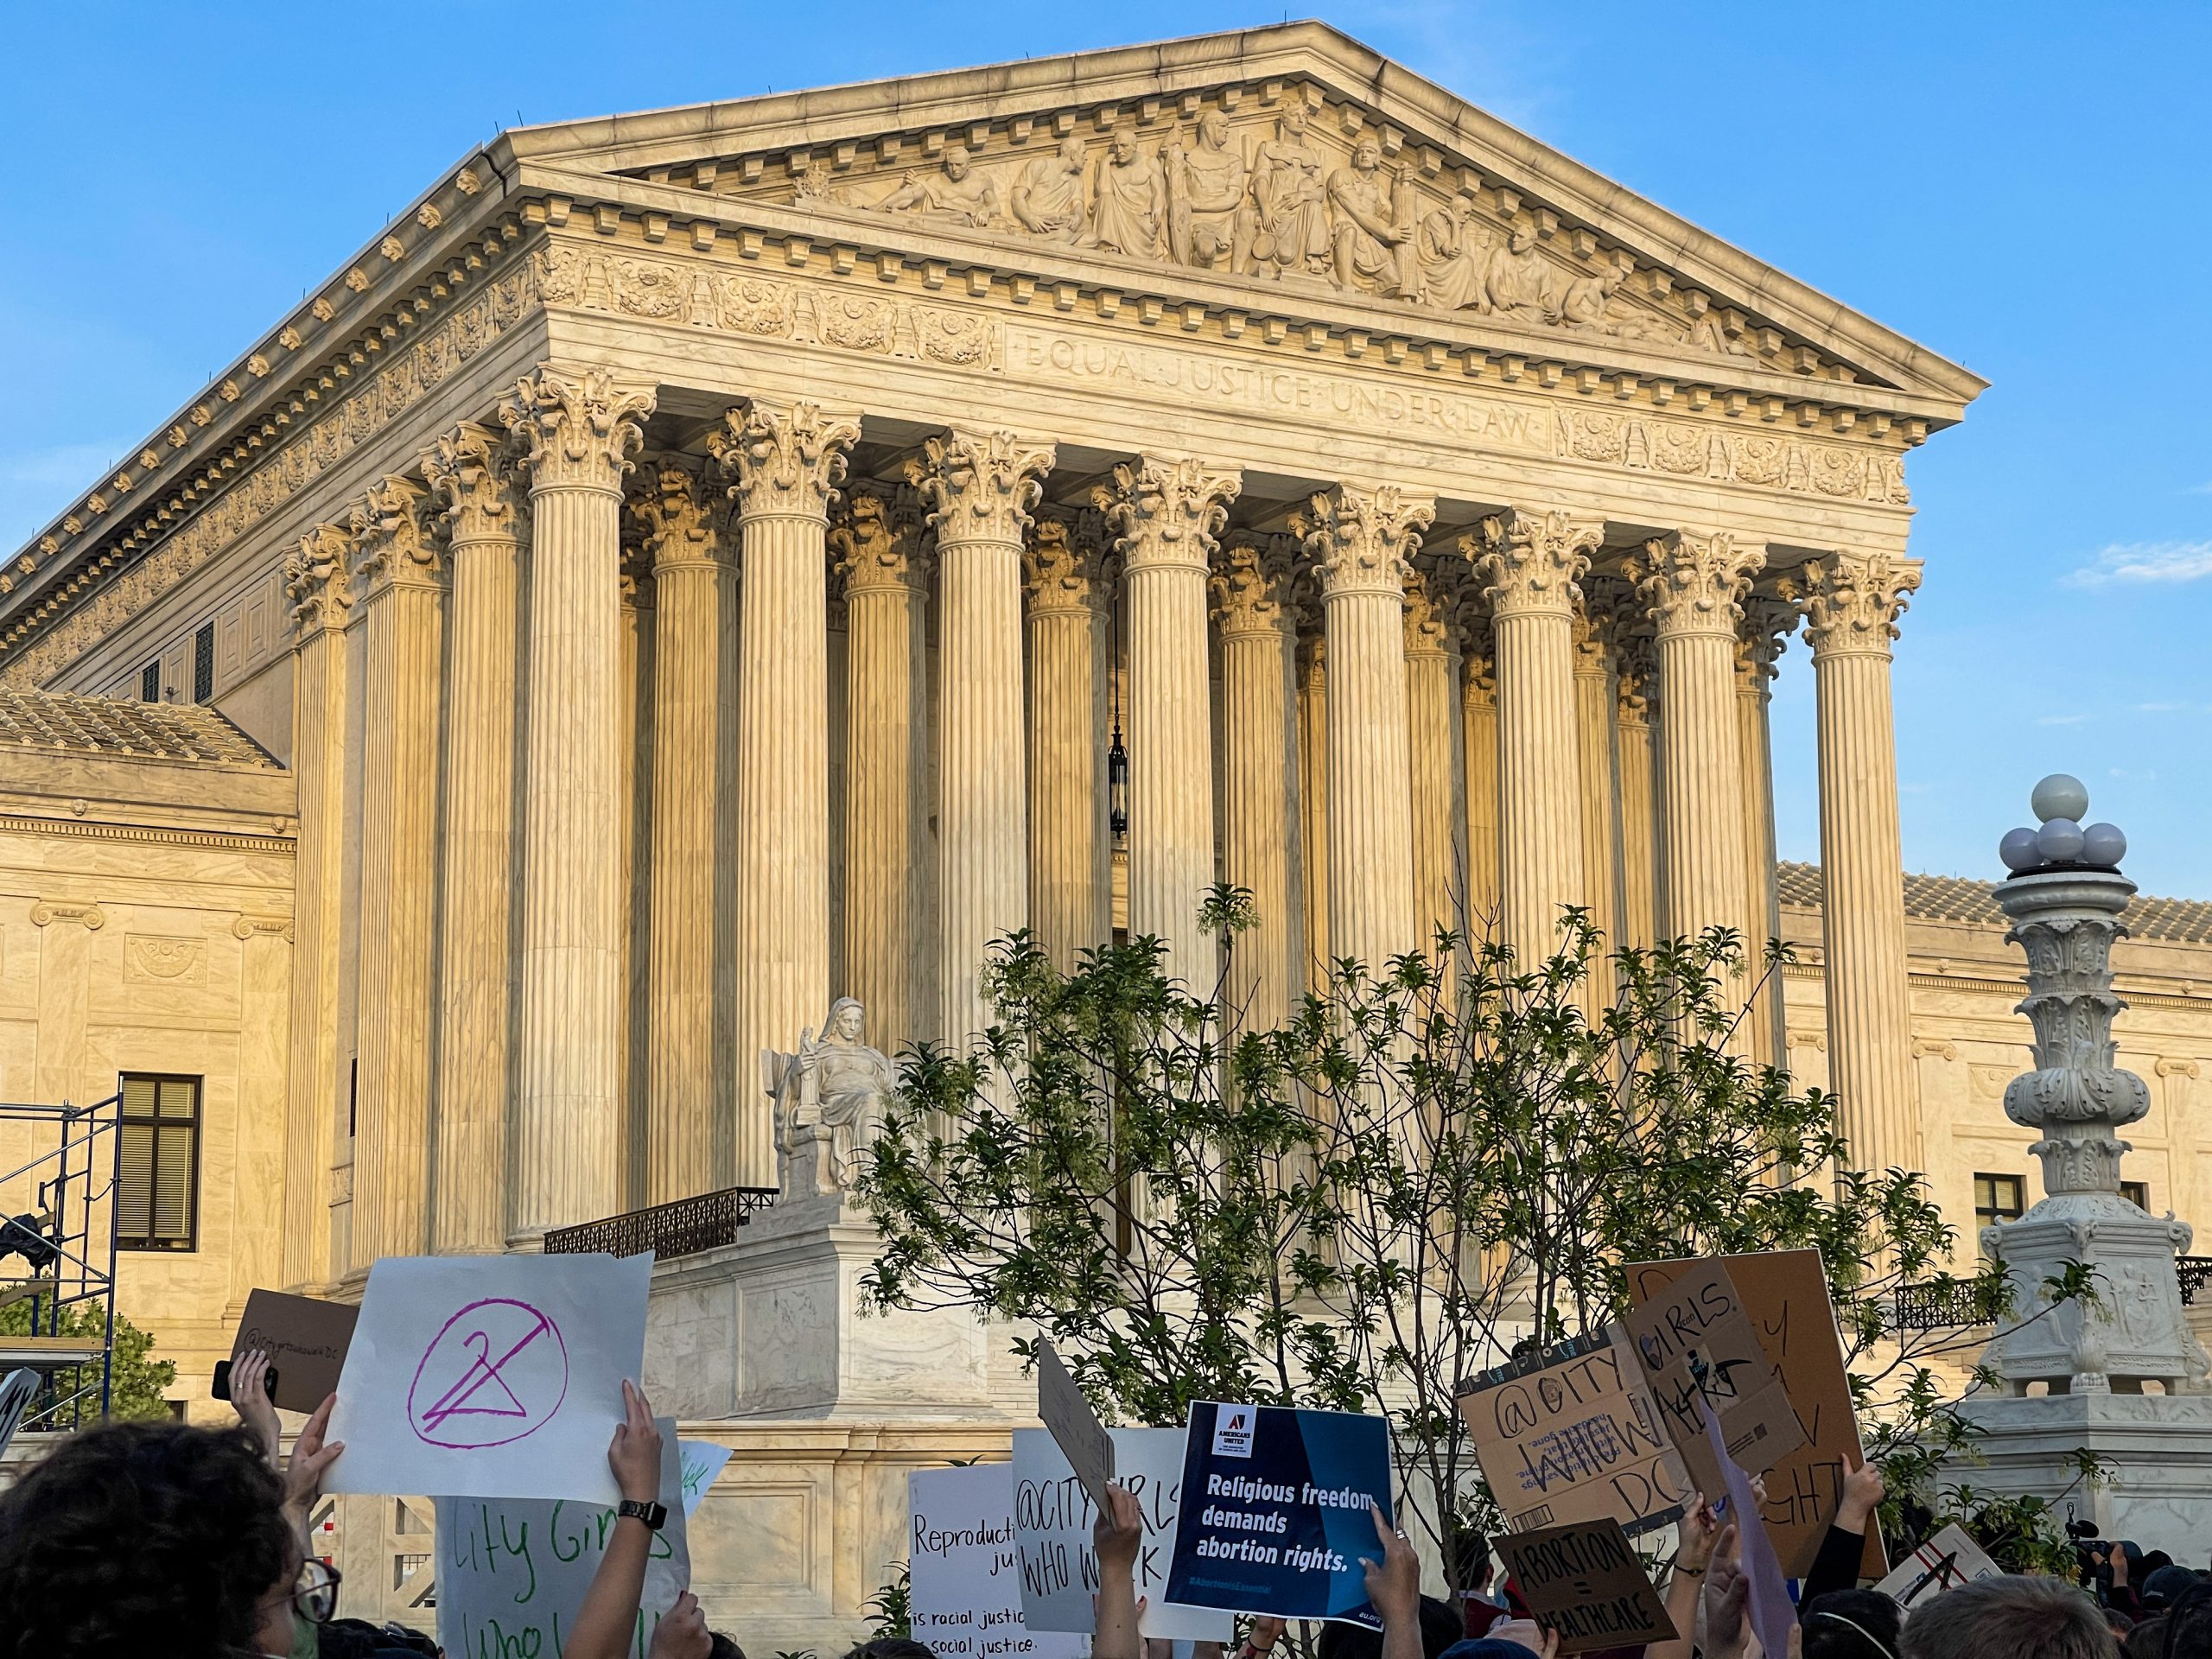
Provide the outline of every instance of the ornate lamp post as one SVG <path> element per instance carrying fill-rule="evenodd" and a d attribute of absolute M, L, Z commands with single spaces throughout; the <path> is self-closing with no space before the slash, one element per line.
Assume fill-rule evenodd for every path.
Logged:
<path fill-rule="evenodd" d="M 2141 1077 L 2114 1065 L 2113 1019 L 2125 1005 L 2112 988 L 2111 946 L 2126 932 L 2120 918 L 2136 887 L 2118 868 L 2126 838 L 2108 823 L 2082 826 L 2088 796 L 2078 780 L 2060 774 L 2040 782 L 2031 801 L 2040 827 L 2008 831 L 1999 850 L 2012 875 L 1993 890 L 2026 957 L 2028 995 L 2018 1007 L 2033 1025 L 2036 1068 L 2012 1080 L 2004 1100 L 2008 1117 L 2042 1134 L 2031 1149 L 2042 1161 L 2046 1196 L 2018 1220 L 1983 1230 L 1982 1246 L 2004 1263 L 2014 1291 L 2015 1314 L 1991 1344 L 1985 1358 L 2013 1396 L 2041 1381 L 2051 1394 L 2141 1394 L 2151 1381 L 2170 1394 L 2205 1392 L 2211 1363 L 2186 1323 L 2174 1262 L 2193 1236 L 2187 1224 L 2151 1217 L 2120 1194 L 2120 1158 L 2131 1148 L 2116 1131 L 2147 1115 L 2150 1095 Z M 2094 1269 L 2094 1302 L 2071 1300 L 2049 1312 L 2045 1282 L 2077 1261 Z"/>

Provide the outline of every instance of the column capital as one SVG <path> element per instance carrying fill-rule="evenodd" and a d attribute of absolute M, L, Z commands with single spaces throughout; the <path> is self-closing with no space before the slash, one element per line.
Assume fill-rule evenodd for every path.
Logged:
<path fill-rule="evenodd" d="M 1353 593 L 1388 594 L 1402 600 L 1405 583 L 1412 575 L 1411 561 L 1435 515 L 1433 498 L 1408 495 L 1397 486 L 1385 485 L 1369 490 L 1342 484 L 1310 498 L 1308 512 L 1294 522 L 1324 598 Z"/>
<path fill-rule="evenodd" d="M 652 393 L 643 389 L 621 385 L 606 370 L 590 369 L 574 378 L 545 366 L 522 378 L 499 411 L 499 421 L 524 442 L 534 489 L 594 489 L 617 495 L 633 454 L 643 446 L 643 423 L 656 407 Z"/>
<path fill-rule="evenodd" d="M 1750 581 L 1765 564 L 1765 547 L 1723 530 L 1707 532 L 1681 531 L 1650 538 L 1629 563 L 1630 578 L 1652 617 L 1660 638 L 1721 633 L 1733 641 Z"/>
<path fill-rule="evenodd" d="M 923 456 L 907 462 L 907 478 L 921 495 L 941 546 L 976 541 L 1021 543 L 1042 493 L 1042 480 L 1057 461 L 1054 445 L 1032 443 L 1009 431 L 980 432 L 956 429 L 925 439 Z"/>
<path fill-rule="evenodd" d="M 353 575 L 363 601 L 373 600 L 390 588 L 436 588 L 443 583 L 444 554 L 435 533 L 436 518 L 427 487 L 402 476 L 388 475 L 373 483 L 348 512 L 354 554 Z"/>
<path fill-rule="evenodd" d="M 1634 723 L 1648 722 L 1659 688 L 1657 633 L 1647 616 L 1626 620 L 1615 633 L 1614 645 L 1622 717 Z"/>
<path fill-rule="evenodd" d="M 639 548 L 654 575 L 675 569 L 711 569 L 728 563 L 711 494 L 696 466 L 677 456 L 663 456 L 647 466 L 637 488 L 626 499 L 626 511 L 637 532 Z"/>
<path fill-rule="evenodd" d="M 1480 706 L 1494 706 L 1497 690 L 1496 638 L 1488 606 L 1478 602 L 1479 584 L 1471 579 L 1465 585 L 1465 596 L 1458 613 L 1462 664 L 1462 689 L 1465 702 Z"/>
<path fill-rule="evenodd" d="M 1598 519 L 1580 519 L 1561 510 L 1513 509 L 1485 518 L 1466 548 L 1497 618 L 1529 614 L 1571 616 L 1579 579 L 1588 570 L 1591 556 L 1603 542 L 1603 524 Z"/>
<path fill-rule="evenodd" d="M 1777 594 L 1753 592 L 1743 601 L 1744 619 L 1737 640 L 1737 666 L 1740 675 L 1755 679 L 1764 694 L 1764 683 L 1778 677 L 1778 661 L 1789 637 L 1802 618 L 1796 604 Z"/>
<path fill-rule="evenodd" d="M 1921 582 L 1922 562 L 1880 553 L 1861 554 L 1835 552 L 1810 560 L 1781 586 L 1783 594 L 1797 603 L 1806 620 L 1806 633 L 1815 660 L 1849 654 L 1890 655 L 1890 645 L 1897 636 L 1897 622 Z"/>
<path fill-rule="evenodd" d="M 1294 634 L 1297 625 L 1294 589 L 1297 577 L 1297 541 L 1292 535 L 1237 530 L 1224 537 L 1214 560 L 1209 582 L 1212 617 L 1224 637 Z"/>
<path fill-rule="evenodd" d="M 528 540 L 527 497 L 516 474 L 517 454 L 512 435 L 477 423 L 465 422 L 437 438 L 421 453 L 420 464 L 454 550 L 486 541 L 519 543 Z"/>
<path fill-rule="evenodd" d="M 709 451 L 732 483 L 730 493 L 741 520 L 771 518 L 798 518 L 823 522 L 846 475 L 849 451 L 860 435 L 859 419 L 825 412 L 817 404 L 805 399 L 783 406 L 755 398 L 726 411 L 722 429 L 709 438 Z"/>
<path fill-rule="evenodd" d="M 350 574 L 354 539 L 347 528 L 324 523 L 308 530 L 286 556 L 284 575 L 288 608 L 296 638 L 302 642 L 326 630 L 343 627 L 355 599 Z"/>
<path fill-rule="evenodd" d="M 1457 617 L 1462 605 L 1464 563 L 1453 556 L 1419 557 L 1413 561 L 1411 573 L 1404 586 L 1404 649 L 1408 655 L 1451 656 L 1460 650 Z"/>
<path fill-rule="evenodd" d="M 926 517 L 918 491 L 903 483 L 869 480 L 853 486 L 835 512 L 826 538 L 848 595 L 896 589 L 916 593 L 926 591 L 931 559 Z"/>
<path fill-rule="evenodd" d="M 1147 455 L 1113 468 L 1114 485 L 1094 489 L 1091 503 L 1113 527 L 1125 575 L 1160 567 L 1205 570 L 1226 522 L 1228 509 L 1241 492 L 1241 474 L 1236 472 L 1210 472 L 1195 458 Z"/>
<path fill-rule="evenodd" d="M 1031 614 L 1104 612 L 1110 605 L 1114 537 L 1108 516 L 1098 509 L 1071 510 L 1047 507 L 1039 510 L 1024 547 L 1023 556 Z"/>

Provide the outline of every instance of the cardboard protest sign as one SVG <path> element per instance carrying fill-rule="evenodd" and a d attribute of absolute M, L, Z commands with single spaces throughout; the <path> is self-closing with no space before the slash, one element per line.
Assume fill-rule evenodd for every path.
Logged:
<path fill-rule="evenodd" d="M 1016 1430 L 1013 1436 L 1014 1508 L 1025 1622 L 1028 1630 L 1090 1633 L 1095 1627 L 1094 1596 L 1099 1579 L 1090 1530 L 1098 1511 L 1052 1435 L 1045 1430 Z M 1230 1617 L 1219 1610 L 1180 1606 L 1166 1599 L 1166 1580 L 1179 1504 L 1185 1433 L 1179 1428 L 1113 1428 L 1117 1482 L 1136 1497 L 1147 1528 L 1135 1572 L 1136 1592 L 1146 1599 L 1140 1634 L 1153 1639 L 1228 1642 L 1232 1635 Z"/>
<path fill-rule="evenodd" d="M 1901 1561 L 1895 1570 L 1875 1586 L 1878 1592 L 1896 1600 L 1906 1612 L 1948 1590 L 1984 1579 L 2002 1575 L 2003 1571 L 1959 1525 L 1948 1524 Z"/>
<path fill-rule="evenodd" d="M 1864 1460 L 1835 1321 L 1820 1252 L 1804 1249 L 1721 1257 L 1778 1379 L 1783 1383 L 1807 1441 L 1775 1461 L 1764 1472 L 1765 1517 L 1785 1573 L 1800 1578 L 1808 1570 L 1840 1504 L 1845 1475 Z M 1634 1264 L 1627 1269 L 1631 1300 L 1643 1301 L 1678 1278 L 1693 1262 L 1680 1259 Z M 1878 1529 L 1869 1527 L 1860 1576 L 1878 1580 L 1888 1569 Z"/>
<path fill-rule="evenodd" d="M 257 1288 L 250 1294 L 230 1356 L 233 1366 L 248 1353 L 257 1351 L 269 1354 L 276 1381 L 271 1400 L 283 1409 L 312 1413 L 337 1388 L 360 1310 L 353 1306 Z"/>
<path fill-rule="evenodd" d="M 1726 1453 L 1751 1473 L 1760 1473 L 1806 1439 L 1725 1265 L 1716 1259 L 1697 1262 L 1633 1306 L 1624 1321 L 1630 1344 L 1656 1401 L 1662 1421 L 1699 1490 L 1711 1496 L 1723 1490 L 1722 1471 L 1709 1450 L 1704 1430 L 1707 1414 L 1717 1414 Z"/>
<path fill-rule="evenodd" d="M 1167 1587 L 1168 1599 L 1181 1604 L 1293 1618 L 1338 1619 L 1375 1625 L 1359 1559 L 1376 1557 L 1379 1548 L 1370 1507 L 1392 1514 L 1388 1425 L 1380 1416 L 1197 1402 L 1190 1408 L 1176 1531 Z"/>
<path fill-rule="evenodd" d="M 1614 1648 L 1634 1648 L 1673 1639 L 1679 1634 L 1618 1520 L 1605 1519 L 1507 1534 L 1495 1540 L 1511 1580 L 1539 1623 L 1558 1632 L 1561 1656 Z"/>
<path fill-rule="evenodd" d="M 1764 1654 L 1787 1654 L 1789 1632 L 1796 1621 L 1794 1602 L 1751 1484 L 1751 1477 L 1725 1447 L 1720 1415 L 1709 1410 L 1703 1414 L 1703 1427 L 1710 1455 L 1722 1471 L 1729 1516 L 1738 1527 L 1738 1558 L 1748 1587 L 1746 1616 Z"/>
<path fill-rule="evenodd" d="M 682 1479 L 682 1504 L 687 1517 L 694 1514 L 719 1473 L 733 1457 L 733 1449 L 713 1442 L 686 1440 L 680 1442 Z"/>
<path fill-rule="evenodd" d="M 606 1457 L 614 1428 L 624 1418 L 621 1382 L 639 1376 L 651 1255 L 566 1255 L 386 1258 L 372 1267 L 328 1433 L 348 1446 L 324 1478 L 325 1493 L 430 1493 L 457 1497 L 571 1498 L 613 1504 L 620 1496 Z"/>
<path fill-rule="evenodd" d="M 37 1392 L 40 1380 L 38 1374 L 28 1369 L 18 1369 L 0 1378 L 0 1456 L 3 1456 Z"/>
<path fill-rule="evenodd" d="M 1107 1503 L 1105 1489 L 1116 1478 L 1115 1444 L 1049 1341 L 1040 1338 L 1038 1346 L 1039 1414 L 1094 1503 L 1103 1509 Z"/>
<path fill-rule="evenodd" d="M 1023 1616 L 1019 1554 L 1015 1541 L 1013 1472 L 1010 1465 L 1002 1463 L 912 1471 L 909 1476 L 910 1547 L 910 1623 L 912 1637 L 947 1659 L 1083 1659 L 1090 1645 L 1084 1636 L 1027 1630 Z"/>
<path fill-rule="evenodd" d="M 1656 1404 L 1618 1325 L 1484 1374 L 1462 1390 L 1456 1403 L 1469 1426 L 1478 1465 L 1510 1529 L 1518 1530 L 1607 1518 L 1618 1519 L 1631 1535 L 1678 1518 L 1690 1493 L 1687 1471 L 1659 1418 Z"/>
<path fill-rule="evenodd" d="M 568 1642 L 618 1518 L 613 1506 L 563 1499 L 507 1499 L 442 1497 L 435 1499 L 437 1639 L 450 1659 L 507 1659 L 515 1655 L 558 1655 Z M 681 1463 L 675 1420 L 663 1418 L 661 1501 L 670 1512 L 666 1523 L 650 1545 L 644 1588 L 627 1653 L 631 1659 L 648 1659 L 654 1630 L 690 1580 L 683 1511 L 680 1504 Z"/>

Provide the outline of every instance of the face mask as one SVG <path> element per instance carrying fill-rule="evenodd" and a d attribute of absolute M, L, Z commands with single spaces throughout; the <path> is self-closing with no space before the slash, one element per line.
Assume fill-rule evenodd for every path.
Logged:
<path fill-rule="evenodd" d="M 293 1611 L 293 1634 L 291 1645 L 287 1659 L 319 1659 L 320 1641 L 319 1626 L 302 1614 L 295 1608 Z"/>

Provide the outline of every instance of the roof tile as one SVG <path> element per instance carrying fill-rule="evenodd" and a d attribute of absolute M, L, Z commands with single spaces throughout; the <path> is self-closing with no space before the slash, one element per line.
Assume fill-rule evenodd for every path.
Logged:
<path fill-rule="evenodd" d="M 0 688 L 0 753 L 19 747 L 139 759 L 149 758 L 271 771 L 283 770 L 276 760 L 234 724 L 212 707 L 144 702 Z"/>

